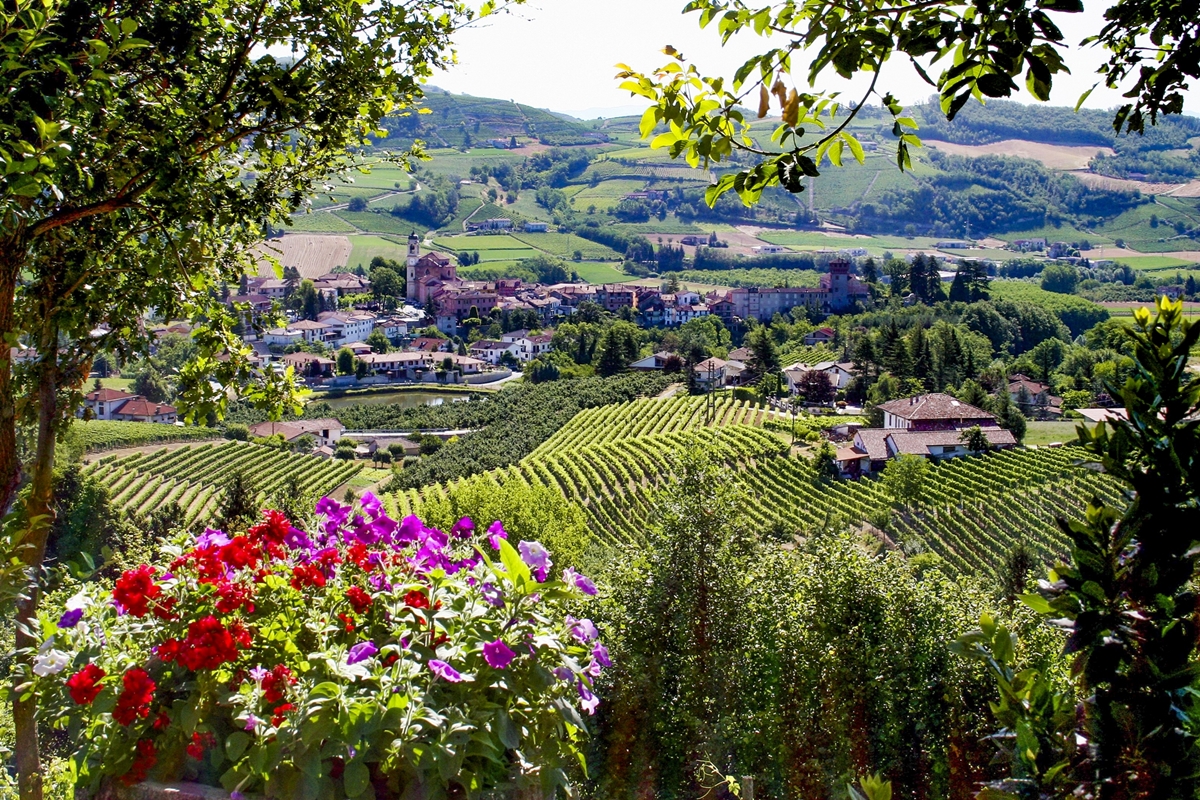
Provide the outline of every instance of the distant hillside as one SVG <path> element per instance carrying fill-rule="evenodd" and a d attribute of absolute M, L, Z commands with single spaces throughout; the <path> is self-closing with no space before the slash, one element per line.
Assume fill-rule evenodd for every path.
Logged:
<path fill-rule="evenodd" d="M 490 140 L 510 142 L 514 136 L 521 145 L 531 141 L 554 146 L 582 145 L 608 141 L 609 137 L 593 123 L 586 123 L 567 116 L 510 101 L 453 94 L 431 87 L 421 105 L 432 113 L 388 117 L 382 126 L 390 132 L 389 140 L 383 143 L 386 147 L 420 138 L 433 147 L 444 146 L 459 148 L 484 145 Z"/>
<path fill-rule="evenodd" d="M 1114 148 L 1114 155 L 1098 155 L 1090 164 L 1091 171 L 1112 177 L 1169 182 L 1183 182 L 1200 176 L 1200 151 L 1195 146 L 1195 137 L 1200 136 L 1200 118 L 1189 116 L 1168 116 L 1160 118 L 1157 125 L 1147 125 L 1144 135 L 1117 135 L 1112 126 L 1112 111 L 1085 109 L 1075 112 L 1072 108 L 1025 104 L 991 99 L 986 106 L 971 102 L 951 121 L 947 121 L 936 104 L 930 103 L 916 107 L 922 121 L 921 138 L 971 145 L 980 145 L 1012 140 L 1064 145 L 1094 145 Z"/>

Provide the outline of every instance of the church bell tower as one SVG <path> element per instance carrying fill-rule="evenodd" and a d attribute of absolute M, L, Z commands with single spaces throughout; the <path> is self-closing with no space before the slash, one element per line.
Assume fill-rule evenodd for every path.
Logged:
<path fill-rule="evenodd" d="M 416 265 L 420 257 L 420 239 L 413 230 L 408 238 L 407 245 L 406 298 L 410 300 L 416 298 L 418 294 Z"/>

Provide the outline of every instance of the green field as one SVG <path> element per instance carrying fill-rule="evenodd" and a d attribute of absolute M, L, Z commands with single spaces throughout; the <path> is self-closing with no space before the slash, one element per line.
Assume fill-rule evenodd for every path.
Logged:
<path fill-rule="evenodd" d="M 587 186 L 578 191 L 574 199 L 574 206 L 577 211 L 584 211 L 590 206 L 594 205 L 597 210 L 606 210 L 619 204 L 626 194 L 644 189 L 646 185 L 645 180 L 613 179 L 607 179 L 595 186 Z"/>
<path fill-rule="evenodd" d="M 464 252 L 479 253 L 481 262 L 502 261 L 513 261 L 535 256 L 540 252 L 512 236 L 503 234 L 476 236 L 466 235 L 438 237 L 434 239 L 435 245 L 453 253 Z"/>
<path fill-rule="evenodd" d="M 1079 423 L 1071 421 L 1029 421 L 1027 426 L 1024 444 L 1044 446 L 1053 443 L 1059 443 L 1068 444 L 1074 442 L 1076 438 L 1076 427 Z"/>
<path fill-rule="evenodd" d="M 1136 257 L 1121 257 L 1114 259 L 1117 263 L 1126 264 L 1135 270 L 1146 271 L 1174 270 L 1180 268 L 1195 268 L 1196 263 L 1173 257 L 1163 256 L 1138 256 Z"/>
<path fill-rule="evenodd" d="M 407 256 L 407 240 L 374 235 L 354 235 L 349 237 L 352 248 L 346 267 L 351 268 L 361 265 L 364 269 L 369 268 L 370 261 L 377 256 L 398 261 L 403 264 Z"/>
<path fill-rule="evenodd" d="M 393 216 L 388 213 L 377 213 L 372 211 L 358 212 L 351 212 L 347 210 L 333 212 L 335 216 L 349 223 L 359 230 L 369 233 L 390 234 L 406 236 L 416 228 L 419 232 L 428 227 L 409 219 Z"/>
<path fill-rule="evenodd" d="M 629 276 L 616 267 L 608 264 L 590 262 L 568 263 L 568 268 L 578 273 L 583 280 L 594 284 L 620 282 L 625 281 Z"/>
<path fill-rule="evenodd" d="M 620 260 L 621 255 L 607 246 L 583 238 L 574 234 L 550 233 L 514 233 L 512 238 L 559 258 L 570 258 L 578 250 L 583 258 L 591 260 L 606 259 Z"/>

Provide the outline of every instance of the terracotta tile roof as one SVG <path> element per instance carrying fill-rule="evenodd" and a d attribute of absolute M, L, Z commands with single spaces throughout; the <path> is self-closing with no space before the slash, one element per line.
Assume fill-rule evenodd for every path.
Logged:
<path fill-rule="evenodd" d="M 860 429 L 855 435 L 855 445 L 865 450 L 873 461 L 882 461 L 888 459 L 888 450 L 886 442 L 889 430 L 877 429 Z"/>
<path fill-rule="evenodd" d="M 993 414 L 958 400 L 950 395 L 942 393 L 934 393 L 890 401 L 880 404 L 879 409 L 906 420 L 992 420 L 997 419 Z"/>
<path fill-rule="evenodd" d="M 929 447 L 964 446 L 961 438 L 962 432 L 958 430 L 919 432 L 905 431 L 891 431 L 888 436 L 899 454 L 930 455 Z M 981 429 L 992 447 L 1015 446 L 1017 441 L 1009 430 L 998 428 Z"/>
<path fill-rule="evenodd" d="M 176 408 L 169 405 L 152 403 L 144 398 L 136 397 L 123 403 L 114 413 L 125 416 L 150 417 L 176 413 Z"/>
<path fill-rule="evenodd" d="M 102 388 L 86 395 L 85 398 L 88 402 L 110 402 L 120 400 L 128 400 L 137 396 L 119 389 L 107 388 Z"/>

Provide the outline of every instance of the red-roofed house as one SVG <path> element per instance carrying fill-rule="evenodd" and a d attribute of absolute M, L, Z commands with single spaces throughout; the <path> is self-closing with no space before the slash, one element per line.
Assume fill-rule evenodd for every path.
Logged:
<path fill-rule="evenodd" d="M 164 404 L 153 403 L 139 396 L 135 396 L 131 399 L 127 400 L 111 412 L 111 419 L 121 421 L 132 421 L 174 424 L 177 420 L 177 411 L 175 407 Z"/>
<path fill-rule="evenodd" d="M 114 418 L 112 414 L 116 409 L 127 401 L 133 399 L 138 396 L 118 389 L 102 388 L 85 394 L 85 407 L 90 410 L 93 418 L 100 420 L 110 420 Z"/>

